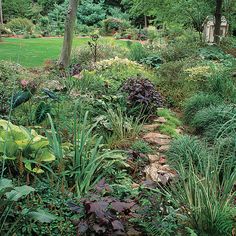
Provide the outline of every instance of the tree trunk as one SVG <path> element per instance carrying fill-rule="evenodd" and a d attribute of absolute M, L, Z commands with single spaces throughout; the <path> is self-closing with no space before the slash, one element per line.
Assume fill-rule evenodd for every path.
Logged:
<path fill-rule="evenodd" d="M 215 18 L 215 22 L 214 37 L 214 42 L 217 44 L 221 43 L 220 42 L 220 32 L 221 24 L 222 10 L 223 0 L 216 0 Z"/>
<path fill-rule="evenodd" d="M 148 20 L 146 14 L 144 17 L 144 27 L 147 28 L 148 26 Z"/>
<path fill-rule="evenodd" d="M 64 38 L 63 45 L 60 58 L 58 62 L 58 64 L 61 68 L 65 68 L 69 65 L 72 47 L 73 37 L 74 28 L 76 17 L 77 9 L 79 0 L 70 0 L 69 3 L 68 11 L 66 16 L 65 27 Z"/>

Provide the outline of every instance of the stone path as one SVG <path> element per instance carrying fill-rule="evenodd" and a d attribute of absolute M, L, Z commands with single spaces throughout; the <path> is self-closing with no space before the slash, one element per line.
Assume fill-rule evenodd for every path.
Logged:
<path fill-rule="evenodd" d="M 170 181 L 177 177 L 177 174 L 175 170 L 171 169 L 169 165 L 167 163 L 167 158 L 165 154 L 168 150 L 170 146 L 170 143 L 172 139 L 169 135 L 162 134 L 158 131 L 157 131 L 161 124 L 163 124 L 168 121 L 163 117 L 159 117 L 159 118 L 155 120 L 153 124 L 147 125 L 144 126 L 144 129 L 147 133 L 142 137 L 144 141 L 145 141 L 151 145 L 155 151 L 155 154 L 151 155 L 148 155 L 149 163 L 150 164 L 145 167 L 144 171 L 146 175 L 146 180 L 148 181 L 152 181 L 156 183 L 160 183 L 164 185 L 168 183 Z"/>

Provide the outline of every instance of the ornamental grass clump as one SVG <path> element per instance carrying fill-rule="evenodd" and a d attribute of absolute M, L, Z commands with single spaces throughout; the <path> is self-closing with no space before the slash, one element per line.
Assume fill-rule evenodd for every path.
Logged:
<path fill-rule="evenodd" d="M 236 173 L 235 164 L 235 142 L 234 145 L 234 152 L 233 150 L 229 156 L 229 152 L 224 151 L 228 149 L 227 145 L 216 145 L 209 149 L 200 146 L 200 142 L 193 138 L 186 136 L 174 142 L 173 142 L 168 154 L 168 160 L 174 160 L 174 167 L 178 174 L 178 180 L 167 189 L 163 190 L 171 199 L 172 203 L 180 209 L 180 215 L 184 216 L 185 221 L 194 231 L 198 235 L 217 235 L 219 236 L 232 235 L 232 231 L 234 227 L 234 219 L 236 215 L 234 206 Z M 227 132 L 227 127 L 222 132 L 222 133 Z M 234 141 L 236 136 L 234 132 Z M 224 124 L 227 126 L 227 122 Z"/>

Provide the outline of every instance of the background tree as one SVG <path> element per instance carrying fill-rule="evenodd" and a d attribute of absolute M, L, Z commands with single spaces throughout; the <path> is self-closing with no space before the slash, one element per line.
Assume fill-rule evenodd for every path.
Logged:
<path fill-rule="evenodd" d="M 31 0 L 2 0 L 3 11 L 4 15 L 4 22 L 7 21 L 8 21 L 13 18 L 21 17 L 23 18 L 27 16 L 27 14 L 32 2 Z"/>
<path fill-rule="evenodd" d="M 97 1 L 97 3 L 96 3 L 92 0 L 84 0 L 80 2 L 80 6 L 78 10 L 77 11 L 77 17 L 78 23 L 90 26 L 92 26 L 98 23 L 106 18 L 106 13 L 105 4 L 104 0 Z"/>
<path fill-rule="evenodd" d="M 221 43 L 220 42 L 220 32 L 221 24 L 222 12 L 223 0 L 216 0 L 215 18 L 215 22 L 214 37 L 214 42 L 217 44 Z"/>
<path fill-rule="evenodd" d="M 76 14 L 78 5 L 78 0 L 69 0 L 69 4 L 67 13 L 66 18 L 65 25 L 65 29 L 63 45 L 60 58 L 58 63 L 61 68 L 66 68 L 69 64 L 71 54 L 73 38 L 74 28 L 76 18 Z"/>

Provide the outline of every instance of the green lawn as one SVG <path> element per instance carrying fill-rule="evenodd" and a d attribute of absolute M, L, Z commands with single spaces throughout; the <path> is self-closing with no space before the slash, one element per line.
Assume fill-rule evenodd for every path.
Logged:
<path fill-rule="evenodd" d="M 42 38 L 30 39 L 8 38 L 4 38 L 2 43 L 0 41 L 0 60 L 4 60 L 16 62 L 24 66 L 29 67 L 35 67 L 42 66 L 45 60 L 50 59 L 57 59 L 60 54 L 61 46 L 62 48 L 63 38 Z M 89 39 L 87 38 L 75 38 L 73 43 L 73 47 L 75 47 L 87 43 Z M 104 38 L 99 40 L 103 43 L 107 41 L 114 41 L 119 44 L 125 44 L 125 41 L 116 41 L 111 38 Z"/>

